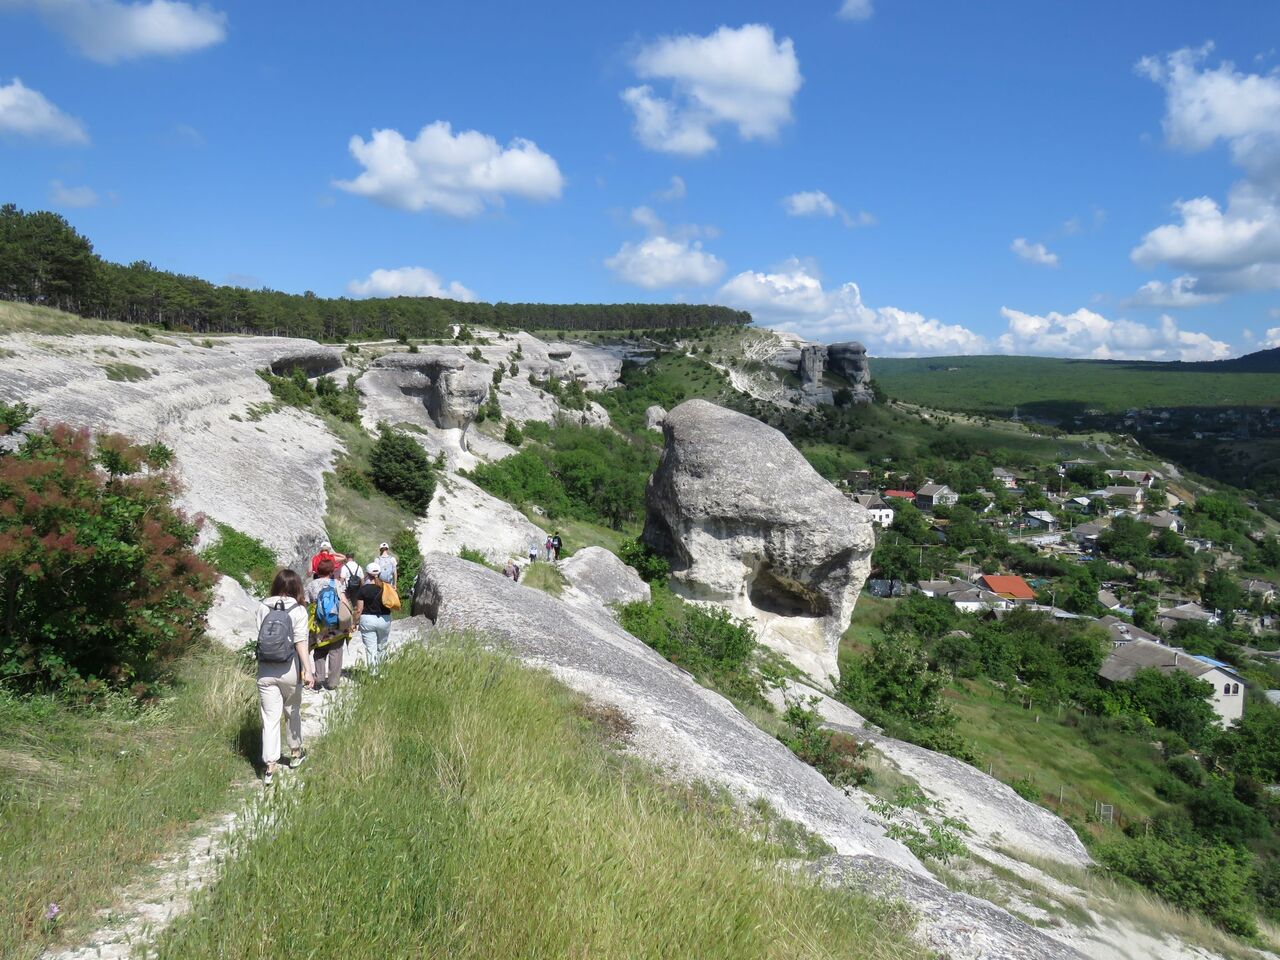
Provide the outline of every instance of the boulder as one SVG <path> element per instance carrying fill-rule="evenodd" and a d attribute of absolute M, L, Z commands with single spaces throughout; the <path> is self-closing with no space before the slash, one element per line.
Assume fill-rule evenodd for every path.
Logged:
<path fill-rule="evenodd" d="M 449 475 L 440 478 L 425 518 L 419 521 L 415 532 L 422 552 L 441 551 L 455 555 L 465 546 L 482 553 L 490 563 L 501 567 L 509 557 L 527 561 L 527 551 L 532 542 L 542 546 L 548 534 L 528 519 L 513 506 L 491 495 L 460 475 Z"/>
<path fill-rule="evenodd" d="M 817 344 L 813 344 L 802 347 L 796 373 L 800 379 L 802 388 L 809 387 L 821 386 L 827 360 L 827 352 L 825 347 Z"/>
<path fill-rule="evenodd" d="M 1039 931 L 997 906 L 968 894 L 952 891 L 934 879 L 901 868 L 883 859 L 872 856 L 852 856 L 832 855 L 805 866 L 805 871 L 826 886 L 856 890 L 869 895 L 901 900 L 911 907 L 917 918 L 916 936 L 949 960 L 1086 960 L 1085 955 Z"/>
<path fill-rule="evenodd" d="M 650 586 L 642 579 L 634 568 L 626 564 L 614 554 L 603 547 L 591 546 L 579 550 L 556 564 L 571 588 L 588 600 L 604 606 L 651 600 Z"/>
<path fill-rule="evenodd" d="M 433 424 L 440 429 L 465 431 L 474 420 L 479 408 L 487 398 L 492 375 L 492 367 L 488 364 L 469 359 L 453 348 L 427 348 L 415 354 L 397 352 L 385 355 L 374 362 L 373 368 L 393 370 L 401 374 L 397 384 L 401 392 L 407 395 L 420 397 Z"/>
<path fill-rule="evenodd" d="M 827 349 L 827 363 L 830 370 L 847 380 L 853 393 L 855 403 L 868 403 L 872 401 L 871 378 L 865 347 L 860 343 L 853 341 L 832 343 Z"/>
<path fill-rule="evenodd" d="M 599 606 L 574 606 L 538 590 L 508 581 L 500 573 L 441 552 L 425 555 L 413 596 L 412 613 L 430 618 L 438 629 L 479 634 L 530 664 L 546 669 L 555 677 L 591 699 L 620 709 L 634 724 L 633 749 L 681 781 L 697 781 L 723 787 L 741 803 L 763 798 L 785 817 L 803 824 L 842 854 L 875 854 L 910 872 L 926 873 L 923 867 L 903 845 L 889 838 L 857 794 L 846 796 L 774 738 L 746 719 L 728 700 L 707 689 L 624 630 Z"/>
<path fill-rule="evenodd" d="M 663 422 L 668 412 L 660 405 L 655 404 L 648 407 L 645 412 L 645 421 L 647 429 L 654 430 L 661 432 Z"/>
<path fill-rule="evenodd" d="M 253 597 L 235 580 L 226 576 L 220 576 L 214 586 L 212 603 L 206 617 L 206 633 L 211 639 L 230 650 L 237 651 L 257 635 L 256 615 L 258 600 Z"/>
<path fill-rule="evenodd" d="M 837 672 L 837 648 L 869 570 L 874 538 L 867 512 L 824 480 L 780 432 L 754 419 L 701 400 L 689 400 L 672 410 L 663 421 L 664 447 L 660 462 L 647 487 L 644 542 L 672 563 L 671 588 L 687 599 L 714 602 L 755 623 L 762 641 L 782 653 L 820 684 Z"/>

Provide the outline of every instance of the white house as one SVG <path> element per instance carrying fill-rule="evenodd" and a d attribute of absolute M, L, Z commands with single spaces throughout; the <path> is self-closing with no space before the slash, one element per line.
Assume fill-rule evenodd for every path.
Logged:
<path fill-rule="evenodd" d="M 1176 533 L 1182 533 L 1183 525 L 1181 518 L 1165 509 L 1154 514 L 1137 514 L 1137 519 L 1159 530 L 1169 529 Z"/>
<path fill-rule="evenodd" d="M 873 523 L 883 528 L 889 527 L 893 522 L 895 514 L 893 507 L 877 494 L 860 494 L 853 498 L 867 510 Z"/>
<path fill-rule="evenodd" d="M 1184 672 L 1210 684 L 1214 689 L 1209 701 L 1217 716 L 1219 724 L 1226 728 L 1242 716 L 1245 696 L 1245 683 L 1229 665 L 1203 656 L 1192 655 L 1181 649 L 1167 646 L 1144 639 L 1135 638 L 1126 642 L 1115 645 L 1098 671 L 1099 675 L 1105 679 L 1114 682 L 1132 679 L 1140 669 L 1155 669 L 1165 673 L 1176 671 Z"/>
<path fill-rule="evenodd" d="M 1024 513 L 1024 524 L 1029 528 L 1052 531 L 1057 530 L 1058 526 L 1058 521 L 1050 512 L 1043 510 L 1031 510 Z"/>
<path fill-rule="evenodd" d="M 936 506 L 952 506 L 958 502 L 959 495 L 945 484 L 927 483 L 916 491 L 915 504 L 922 509 L 930 509 Z"/>
<path fill-rule="evenodd" d="M 1018 479 L 1016 475 L 1007 469 L 1001 467 L 997 467 L 992 469 L 992 475 L 995 483 L 999 484 L 1008 489 L 1015 489 L 1018 485 Z"/>

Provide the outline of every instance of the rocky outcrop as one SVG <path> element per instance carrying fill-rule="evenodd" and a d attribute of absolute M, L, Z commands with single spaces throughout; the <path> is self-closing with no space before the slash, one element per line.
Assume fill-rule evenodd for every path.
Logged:
<path fill-rule="evenodd" d="M 572 606 L 537 590 L 507 581 L 501 574 L 451 555 L 427 554 L 413 596 L 413 612 L 430 618 L 440 629 L 471 632 L 491 639 L 524 661 L 544 669 L 593 700 L 619 708 L 634 724 L 633 748 L 683 781 L 700 781 L 723 787 L 742 802 L 764 798 L 783 816 L 798 822 L 822 837 L 841 854 L 873 854 L 909 871 L 924 873 L 923 867 L 901 844 L 886 837 L 881 826 L 856 797 L 846 796 L 774 738 L 747 720 L 729 701 L 705 688 L 621 628 L 602 608 Z"/>
<path fill-rule="evenodd" d="M 307 377 L 312 378 L 337 372 L 342 366 L 341 357 L 337 350 L 316 344 L 300 345 L 283 349 L 270 363 L 270 371 L 277 376 L 288 376 L 295 370 L 302 370 Z"/>
<path fill-rule="evenodd" d="M 373 368 L 396 371 L 399 375 L 397 386 L 405 395 L 420 397 L 433 424 L 440 429 L 465 431 L 474 420 L 479 408 L 488 396 L 492 368 L 477 361 L 469 361 L 452 349 L 426 348 L 415 354 L 399 352 L 385 355 L 374 362 Z"/>
<path fill-rule="evenodd" d="M 323 479 L 341 445 L 321 420 L 301 410 L 279 406 L 256 371 L 301 365 L 305 369 L 338 369 L 338 352 L 309 341 L 284 338 L 217 337 L 208 343 L 175 335 L 147 337 L 95 335 L 60 336 L 34 333 L 0 335 L 0 400 L 27 402 L 38 409 L 37 423 L 61 422 L 98 431 L 113 431 L 143 443 L 161 441 L 174 450 L 174 471 L 183 479 L 179 503 L 191 513 L 202 513 L 263 541 L 287 564 L 307 556 L 323 530 L 327 499 Z"/>
<path fill-rule="evenodd" d="M 801 349 L 797 372 L 801 382 L 802 389 L 812 387 L 821 386 L 827 361 L 826 348 L 817 344 L 806 345 Z"/>
<path fill-rule="evenodd" d="M 509 504 L 492 496 L 464 477 L 453 475 L 440 478 L 425 518 L 419 521 L 415 532 L 422 552 L 441 551 L 456 555 L 464 545 L 483 554 L 490 563 L 500 566 L 509 558 L 526 559 L 530 544 L 543 545 L 548 534 Z"/>
<path fill-rule="evenodd" d="M 687 599 L 717 602 L 735 615 L 753 619 L 763 642 L 779 651 L 821 684 L 837 671 L 836 650 L 867 574 L 874 540 L 867 512 L 820 477 L 781 433 L 754 419 L 701 400 L 690 400 L 674 408 L 664 420 L 664 451 L 647 489 L 644 542 L 672 563 L 671 587 Z"/>
<path fill-rule="evenodd" d="M 568 558 L 557 562 L 557 566 L 572 590 L 580 594 L 589 601 L 604 606 L 651 600 L 650 586 L 642 579 L 634 568 L 627 565 L 610 551 L 602 547 L 592 546 L 581 549 Z"/>
<path fill-rule="evenodd" d="M 647 429 L 654 430 L 661 432 L 662 424 L 668 412 L 660 405 L 655 404 L 648 407 L 645 412 L 645 423 Z"/>
<path fill-rule="evenodd" d="M 206 618 L 206 634 L 211 639 L 228 649 L 235 651 L 243 648 L 246 643 L 256 638 L 256 614 L 258 600 L 253 597 L 235 580 L 226 576 L 220 576 L 214 586 L 212 602 Z"/>
<path fill-rule="evenodd" d="M 831 344 L 827 349 L 827 360 L 829 369 L 849 382 L 855 403 L 872 403 L 871 377 L 865 347 L 856 341 L 849 341 Z"/>
<path fill-rule="evenodd" d="M 1046 935 L 985 900 L 950 890 L 937 881 L 873 856 L 833 856 L 825 857 L 805 867 L 806 872 L 825 885 L 838 888 L 853 889 L 872 896 L 901 900 L 911 907 L 917 918 L 917 937 L 949 960 L 1086 960 L 1085 955 Z"/>

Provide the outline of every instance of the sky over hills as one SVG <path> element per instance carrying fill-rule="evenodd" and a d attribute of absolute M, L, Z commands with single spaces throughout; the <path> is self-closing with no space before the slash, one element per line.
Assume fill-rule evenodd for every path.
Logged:
<path fill-rule="evenodd" d="M 876 355 L 1005 353 L 1206 360 L 1280 344 L 1280 7 L 1275 2 L 949 3 L 914 0 L 824 0 L 788 5 L 753 2 L 367 4 L 55 0 L 0 0 L 0 202 L 61 211 L 111 260 L 149 259 L 158 266 L 224 283 L 351 296 L 430 294 L 463 299 L 569 301 L 683 300 L 746 307 L 761 321 L 825 340 L 858 338 Z"/>

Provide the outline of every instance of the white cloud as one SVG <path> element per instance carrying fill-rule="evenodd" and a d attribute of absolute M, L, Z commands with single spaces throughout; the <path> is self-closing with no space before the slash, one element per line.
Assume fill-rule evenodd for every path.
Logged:
<path fill-rule="evenodd" d="M 1050 252 L 1043 243 L 1031 243 L 1026 238 L 1018 237 L 1012 243 L 1010 249 L 1019 257 L 1030 262 L 1046 266 L 1055 267 L 1059 265 L 1059 258 L 1057 254 Z"/>
<path fill-rule="evenodd" d="M 400 296 L 445 298 L 459 301 L 470 302 L 477 300 L 475 293 L 457 281 L 452 281 L 446 286 L 437 274 L 423 267 L 402 267 L 393 269 L 375 269 L 365 280 L 351 280 L 347 285 L 347 290 L 351 295 L 361 297 L 395 297 Z"/>
<path fill-rule="evenodd" d="M 502 205 L 504 196 L 517 196 L 534 200 L 548 200 L 560 197 L 565 182 L 555 160 L 530 140 L 516 138 L 505 149 L 492 137 L 474 130 L 453 133 L 449 122 L 438 121 L 422 128 L 415 140 L 406 140 L 396 129 L 375 129 L 367 142 L 357 135 L 349 141 L 349 151 L 366 170 L 351 181 L 333 181 L 334 186 L 391 207 L 415 212 L 428 209 L 459 217 L 477 216 L 489 205 Z"/>
<path fill-rule="evenodd" d="M 39 92 L 26 86 L 16 77 L 7 85 L 0 85 L 0 135 L 9 134 L 68 143 L 85 144 L 89 142 L 87 130 L 81 121 L 66 114 Z"/>
<path fill-rule="evenodd" d="M 876 355 L 942 355 L 982 353 L 989 347 L 984 338 L 962 326 L 952 325 L 895 307 L 872 308 L 863 303 L 858 285 L 851 282 L 827 292 L 813 268 L 793 258 L 771 272 L 745 271 L 729 279 L 719 290 L 719 299 L 727 304 L 750 311 L 758 321 L 827 342 L 857 337 Z"/>
<path fill-rule="evenodd" d="M 50 27 L 62 34 L 87 58 L 106 64 L 153 55 L 174 55 L 191 52 L 221 43 L 226 37 L 226 14 L 203 4 L 197 6 L 173 0 L 155 0 L 127 3 L 116 0 L 0 0 L 0 7 L 28 7 L 36 10 Z"/>
<path fill-rule="evenodd" d="M 1125 305 L 1171 308 L 1191 307 L 1219 302 L 1226 296 L 1222 293 L 1206 293 L 1199 290 L 1199 282 L 1195 276 L 1182 275 L 1166 283 L 1158 280 L 1152 280 L 1141 286 L 1134 295 L 1125 301 Z"/>
<path fill-rule="evenodd" d="M 1270 349 L 1280 347 L 1280 327 L 1271 327 L 1266 330 L 1265 337 L 1258 345 L 1259 349 Z"/>
<path fill-rule="evenodd" d="M 638 206 L 631 211 L 630 217 L 633 222 L 651 232 L 660 233 L 665 230 L 665 225 L 661 218 L 648 206 Z"/>
<path fill-rule="evenodd" d="M 1169 264 L 1181 269 L 1200 270 L 1234 270 L 1255 264 L 1280 262 L 1280 207 L 1274 199 L 1246 182 L 1231 189 L 1225 211 L 1209 196 L 1176 202 L 1174 208 L 1180 217 L 1180 223 L 1164 225 L 1151 230 L 1131 253 L 1131 260 L 1142 266 Z"/>
<path fill-rule="evenodd" d="M 642 144 L 652 150 L 693 156 L 707 153 L 718 145 L 711 128 L 722 124 L 733 125 L 744 140 L 775 138 L 780 127 L 791 120 L 791 102 L 803 82 L 793 44 L 789 38 L 776 40 L 771 26 L 749 23 L 737 29 L 723 26 L 708 36 L 686 35 L 663 38 L 642 48 L 632 63 L 638 76 L 645 80 L 670 82 L 670 96 L 662 96 L 648 83 L 627 88 L 620 94 L 634 114 L 634 132 Z"/>
<path fill-rule="evenodd" d="M 1034 315 L 1004 307 L 1000 310 L 1008 325 L 1008 330 L 996 340 L 996 349 L 1003 353 L 1103 359 L 1198 360 L 1222 359 L 1232 354 L 1228 343 L 1215 340 L 1206 333 L 1181 330 L 1174 319 L 1167 315 L 1161 317 L 1158 326 L 1145 325 L 1124 319 L 1112 320 L 1084 307 L 1066 315 L 1053 311 L 1045 315 Z"/>
<path fill-rule="evenodd" d="M 869 19 L 874 13 L 873 0 L 844 0 L 837 14 L 840 19 L 859 21 Z"/>
<path fill-rule="evenodd" d="M 847 227 L 868 226 L 876 224 L 876 218 L 865 210 L 852 215 L 836 203 L 824 192 L 820 191 L 804 191 L 789 195 L 782 200 L 784 208 L 789 216 L 821 216 L 830 218 L 839 217 Z"/>
<path fill-rule="evenodd" d="M 66 187 L 60 180 L 55 179 L 50 183 L 49 201 L 54 207 L 67 208 L 83 208 L 96 206 L 99 202 L 99 197 L 93 189 L 87 186 Z"/>
<path fill-rule="evenodd" d="M 661 235 L 654 235 L 638 243 L 625 242 L 616 254 L 606 260 L 604 264 L 620 278 L 629 283 L 648 289 L 678 286 L 706 286 L 717 281 L 724 272 L 725 264 L 719 258 L 703 250 L 700 242 L 676 239 Z"/>
<path fill-rule="evenodd" d="M 657 199 L 670 202 L 684 198 L 687 194 L 687 188 L 684 179 L 677 175 L 673 175 L 670 179 L 668 187 L 656 194 Z"/>

